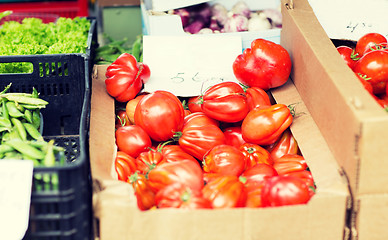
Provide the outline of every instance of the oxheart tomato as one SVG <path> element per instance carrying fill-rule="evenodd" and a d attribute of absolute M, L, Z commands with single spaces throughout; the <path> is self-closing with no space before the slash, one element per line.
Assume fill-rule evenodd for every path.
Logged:
<path fill-rule="evenodd" d="M 359 74 L 365 75 L 370 79 L 369 81 L 373 83 L 380 82 L 388 82 L 388 51 L 376 50 L 377 51 L 372 51 L 365 54 L 358 60 L 354 66 L 353 71 Z"/>
<path fill-rule="evenodd" d="M 194 126 L 184 127 L 183 131 L 179 133 L 176 133 L 176 136 L 179 140 L 179 145 L 185 151 L 193 156 L 200 161 L 202 161 L 205 154 L 211 149 L 215 146 L 225 143 L 225 137 L 221 129 L 213 124 L 201 126 Z"/>
<path fill-rule="evenodd" d="M 166 160 L 162 154 L 162 153 L 153 149 L 151 150 L 140 153 L 138 157 L 136 159 L 136 163 L 137 169 L 140 173 L 145 174 L 146 174 L 151 170 L 157 166 L 159 164 L 166 162 Z"/>
<path fill-rule="evenodd" d="M 140 126 L 134 125 L 127 126 L 123 126 L 118 128 L 115 133 L 116 143 L 118 150 L 126 153 L 135 159 L 141 152 L 147 151 L 152 145 L 151 139 L 145 131 Z"/>
<path fill-rule="evenodd" d="M 292 65 L 289 53 L 279 44 L 263 39 L 257 39 L 251 42 L 251 48 L 246 48 L 243 53 L 238 56 L 233 63 L 233 71 L 236 78 L 242 83 L 251 87 L 258 87 L 264 90 L 281 86 L 286 82 L 290 74 Z"/>
<path fill-rule="evenodd" d="M 201 96 L 193 96 L 195 97 L 190 97 L 188 100 L 187 104 L 188 108 L 189 109 L 191 113 L 198 112 L 202 112 L 201 103 Z"/>
<path fill-rule="evenodd" d="M 212 86 L 203 94 L 201 107 L 203 112 L 208 116 L 219 121 L 226 122 L 238 122 L 244 119 L 247 114 L 249 110 L 247 103 L 247 99 L 243 88 L 238 84 L 234 82 L 222 82 Z"/>
<path fill-rule="evenodd" d="M 169 162 L 158 165 L 148 173 L 148 180 L 150 185 L 152 189 L 156 192 L 166 186 L 176 182 L 179 182 L 187 186 L 195 191 L 199 191 L 203 188 L 204 184 L 203 176 L 203 172 L 200 166 L 194 162 L 189 160 L 183 160 L 181 161 Z"/>
<path fill-rule="evenodd" d="M 150 74 L 150 70 L 147 64 L 137 62 L 136 58 L 132 55 L 127 53 L 123 53 L 110 65 L 108 67 L 106 71 L 106 75 L 107 79 L 105 81 L 107 93 L 120 102 L 126 102 L 134 98 L 140 91 L 144 83 L 149 80 Z"/>
<path fill-rule="evenodd" d="M 267 150 L 270 152 L 272 159 L 276 160 L 286 154 L 298 154 L 299 150 L 299 148 L 296 140 L 292 134 L 289 128 L 288 129 L 284 131 L 279 140 L 277 141 L 273 144 L 268 146 Z"/>
<path fill-rule="evenodd" d="M 242 136 L 242 133 L 241 126 L 235 126 L 233 127 L 228 127 L 224 129 L 223 130 L 225 138 L 225 144 L 233 146 L 237 148 L 239 148 L 243 143 L 244 145 L 245 141 Z"/>
<path fill-rule="evenodd" d="M 131 175 L 127 181 L 129 183 L 133 186 L 134 191 L 137 201 L 138 208 L 141 210 L 147 210 L 154 206 L 155 206 L 155 194 L 153 190 L 151 188 L 147 179 L 145 175 L 135 172 L 135 173 Z"/>
<path fill-rule="evenodd" d="M 273 164 L 273 160 L 270 153 L 264 148 L 256 144 L 248 143 L 243 143 L 245 144 L 241 145 L 239 149 L 244 156 L 244 157 L 246 164 L 246 168 L 249 168 L 259 163 L 263 163 L 265 164 L 272 165 Z"/>
<path fill-rule="evenodd" d="M 302 155 L 294 154 L 287 154 L 275 160 L 273 167 L 275 168 L 279 175 L 283 175 L 291 172 L 302 171 L 307 169 L 307 164 L 303 156 Z"/>
<path fill-rule="evenodd" d="M 212 207 L 218 209 L 223 208 L 227 208 L 244 207 L 246 202 L 247 194 L 245 190 L 244 184 L 239 180 L 239 177 L 232 175 L 223 175 L 216 178 L 209 182 L 204 186 L 202 190 L 203 196 L 207 199 L 211 201 Z"/>
<path fill-rule="evenodd" d="M 118 175 L 118 179 L 122 181 L 127 181 L 129 176 L 133 174 L 137 169 L 136 163 L 134 158 L 124 152 L 120 151 L 118 151 L 116 155 L 115 162 L 115 169 Z"/>
<path fill-rule="evenodd" d="M 291 124 L 293 120 L 293 117 L 289 109 L 286 105 L 282 104 L 276 104 L 269 106 L 265 106 L 251 110 L 243 121 L 241 126 L 242 132 L 243 137 L 246 142 L 253 143 L 260 145 L 268 145 L 272 144 L 278 140 L 282 134 Z"/>
<path fill-rule="evenodd" d="M 353 69 L 355 63 L 359 58 L 357 57 L 354 49 L 348 46 L 339 46 L 336 48 L 340 55 L 348 66 L 352 69 Z"/>
<path fill-rule="evenodd" d="M 315 185 L 313 177 L 310 171 L 306 170 L 302 170 L 304 171 L 299 171 L 287 173 L 282 176 L 291 176 L 299 178 L 304 181 L 309 188 L 310 189 L 310 193 L 313 194 L 315 193 Z"/>
<path fill-rule="evenodd" d="M 251 110 L 257 107 L 264 106 L 268 106 L 272 105 L 269 97 L 266 91 L 258 87 L 250 87 L 245 90 L 248 104 L 250 110 Z"/>
<path fill-rule="evenodd" d="M 372 32 L 373 33 L 368 33 L 359 38 L 356 44 L 355 51 L 358 55 L 360 57 L 362 57 L 365 53 L 369 51 L 371 47 L 375 47 L 375 45 L 383 43 L 387 43 L 387 39 L 382 35 L 378 33 Z"/>
<path fill-rule="evenodd" d="M 183 150 L 179 145 L 161 145 L 157 147 L 157 151 L 161 152 L 161 153 L 166 160 L 168 162 L 172 162 L 186 160 L 190 160 L 194 162 L 199 164 L 197 160 L 191 155 Z"/>
<path fill-rule="evenodd" d="M 245 158 L 242 152 L 238 148 L 228 145 L 222 144 L 214 147 L 208 152 L 205 154 L 203 162 L 203 171 L 207 173 L 219 173 L 225 175 L 233 175 L 238 176 L 244 171 L 246 163 L 245 162 Z"/>
<path fill-rule="evenodd" d="M 207 116 L 205 113 L 201 112 L 195 112 L 188 115 L 184 118 L 184 124 L 183 128 L 187 128 L 191 126 L 205 126 L 210 124 L 214 125 L 218 127 L 219 126 L 219 122 L 218 121 Z"/>
<path fill-rule="evenodd" d="M 356 74 L 357 77 L 363 86 L 370 94 L 374 94 L 373 85 L 367 80 L 371 79 L 365 76 L 367 75 Z"/>
<path fill-rule="evenodd" d="M 183 126 L 185 114 L 183 106 L 179 99 L 173 94 L 167 91 L 158 90 L 143 97 L 139 102 L 136 107 L 134 116 L 135 124 L 143 128 L 152 139 L 158 142 L 167 140 L 173 137 L 174 133 L 181 130 Z"/>
<path fill-rule="evenodd" d="M 261 202 L 263 207 L 272 207 L 279 206 L 300 204 L 304 204 L 308 202 L 312 196 L 308 187 L 303 180 L 297 177 L 289 176 L 274 176 L 267 180 L 264 185 L 262 189 L 261 196 Z"/>
<path fill-rule="evenodd" d="M 126 113 L 126 111 L 122 110 L 118 110 L 116 114 L 115 128 L 117 129 L 122 126 L 131 125 L 131 123 Z"/>
<path fill-rule="evenodd" d="M 211 202 L 203 197 L 202 191 L 198 190 L 194 190 L 179 182 L 176 182 L 165 187 L 158 191 L 155 198 L 157 208 L 170 208 L 193 209 L 207 209 L 212 208 Z"/>

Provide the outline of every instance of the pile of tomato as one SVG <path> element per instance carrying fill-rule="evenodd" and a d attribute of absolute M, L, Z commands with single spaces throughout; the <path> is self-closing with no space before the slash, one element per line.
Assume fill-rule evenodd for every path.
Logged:
<path fill-rule="evenodd" d="M 386 37 L 378 33 L 368 33 L 364 35 L 356 42 L 355 46 L 342 45 L 337 47 L 338 51 L 347 64 L 353 71 L 359 79 L 365 88 L 381 106 L 387 110 L 388 104 L 388 49 Z"/>
<path fill-rule="evenodd" d="M 241 84 L 234 82 L 221 82 L 210 87 L 201 95 L 188 98 L 182 98 L 164 90 L 147 93 L 141 92 L 142 84 L 146 84 L 151 72 L 146 64 L 137 62 L 130 54 L 123 54 L 107 68 L 106 83 L 108 93 L 117 100 L 117 108 L 116 137 L 117 153 L 115 164 L 118 179 L 132 185 L 137 199 L 138 207 L 142 210 L 167 207 L 193 209 L 203 208 L 266 207 L 307 203 L 315 192 L 314 180 L 305 160 L 300 151 L 297 143 L 290 130 L 293 119 L 292 107 L 279 103 L 272 103 L 267 92 L 270 88 L 279 87 L 287 81 L 291 70 L 291 60 L 286 50 L 278 44 L 257 38 L 233 63 L 234 74 Z"/>

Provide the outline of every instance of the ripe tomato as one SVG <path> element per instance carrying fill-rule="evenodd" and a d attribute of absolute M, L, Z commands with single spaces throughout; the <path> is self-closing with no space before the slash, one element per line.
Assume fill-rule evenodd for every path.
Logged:
<path fill-rule="evenodd" d="M 202 190 L 203 196 L 211 201 L 212 207 L 217 209 L 224 208 L 244 207 L 246 202 L 247 194 L 245 190 L 244 184 L 241 182 L 237 176 L 229 175 L 224 175 L 216 178 L 209 182 L 204 186 Z"/>
<path fill-rule="evenodd" d="M 203 94 L 202 99 L 203 101 L 201 105 L 202 110 L 205 114 L 211 118 L 224 122 L 238 122 L 244 119 L 247 114 L 249 110 L 247 103 L 247 99 L 244 91 L 242 87 L 238 84 L 234 82 L 222 82 L 212 86 Z"/>
<path fill-rule="evenodd" d="M 117 129 L 122 126 L 132 125 L 131 124 L 131 123 L 126 113 L 126 111 L 122 110 L 118 110 L 116 114 L 115 128 Z"/>
<path fill-rule="evenodd" d="M 352 69 L 353 69 L 355 63 L 358 59 L 356 56 L 355 50 L 352 48 L 348 46 L 339 46 L 336 48 L 339 53 L 347 65 Z"/>
<path fill-rule="evenodd" d="M 288 205 L 300 204 L 304 204 L 308 202 L 311 198 L 311 194 L 309 188 L 304 181 L 297 177 L 287 176 L 274 176 L 267 180 L 262 188 L 261 197 L 262 207 L 270 207 Z"/>
<path fill-rule="evenodd" d="M 299 152 L 299 148 L 296 140 L 292 134 L 289 128 L 285 130 L 279 140 L 273 144 L 269 146 L 268 146 L 267 150 L 270 152 L 271 156 L 275 161 L 279 158 L 286 154 L 296 154 Z"/>
<path fill-rule="evenodd" d="M 364 74 L 364 76 L 360 74 L 356 74 L 356 75 L 361 83 L 362 83 L 363 87 L 371 94 L 375 94 L 373 92 L 373 88 L 372 84 L 368 81 L 370 78 L 367 78 Z"/>
<path fill-rule="evenodd" d="M 388 80 L 388 51 L 376 50 L 377 51 L 372 51 L 367 53 L 357 61 L 353 69 L 355 73 L 360 73 L 358 74 L 366 75 L 366 76 L 371 79 L 369 81 L 373 83 L 380 82 L 387 82 Z"/>
<path fill-rule="evenodd" d="M 306 170 L 302 170 L 302 171 L 291 172 L 283 175 L 284 176 L 290 176 L 297 177 L 303 180 L 309 188 L 311 190 L 311 194 L 314 194 L 315 189 L 315 185 L 313 177 L 310 171 Z"/>
<path fill-rule="evenodd" d="M 183 131 L 176 136 L 179 138 L 179 144 L 185 151 L 193 156 L 200 161 L 202 161 L 205 154 L 211 149 L 215 146 L 225 143 L 225 137 L 221 129 L 215 125 L 209 124 L 210 125 L 198 126 L 194 126 L 184 127 Z"/>
<path fill-rule="evenodd" d="M 152 145 L 151 139 L 148 135 L 140 126 L 134 125 L 127 126 L 123 126 L 117 129 L 115 133 L 116 143 L 118 150 L 126 153 L 135 159 L 141 152 L 147 151 Z"/>
<path fill-rule="evenodd" d="M 170 92 L 160 90 L 149 94 L 143 97 L 139 102 L 136 107 L 134 116 L 135 124 L 143 128 L 147 132 L 151 139 L 159 142 L 161 141 L 165 141 L 173 137 L 174 133 L 181 130 L 183 126 L 185 113 L 184 114 L 184 109 L 182 104 L 178 98 Z"/>
<path fill-rule="evenodd" d="M 233 146 L 237 148 L 239 148 L 243 143 L 244 145 L 245 141 L 242 136 L 241 126 L 235 126 L 233 127 L 228 127 L 223 130 L 225 138 L 225 144 Z"/>
<path fill-rule="evenodd" d="M 156 151 L 152 149 L 152 150 L 147 151 L 140 153 L 138 157 L 136 159 L 136 165 L 139 172 L 143 174 L 147 174 L 147 173 L 158 165 L 163 163 L 167 161 L 166 160 L 163 156 L 161 152 Z"/>
<path fill-rule="evenodd" d="M 203 171 L 209 173 L 219 173 L 225 175 L 233 175 L 238 176 L 244 171 L 246 163 L 245 162 L 245 158 L 238 148 L 228 145 L 222 144 L 214 147 L 208 152 L 205 154 L 203 162 Z"/>
<path fill-rule="evenodd" d="M 115 169 L 118 175 L 118 180 L 124 181 L 126 182 L 129 176 L 133 174 L 137 169 L 135 161 L 135 158 L 134 158 L 122 151 L 118 151 L 116 155 L 115 162 Z"/>
<path fill-rule="evenodd" d="M 291 172 L 302 171 L 307 169 L 307 164 L 303 156 L 302 155 L 294 154 L 288 154 L 284 155 L 280 158 L 276 159 L 273 165 L 274 169 L 275 168 L 279 175 L 283 175 Z"/>
<path fill-rule="evenodd" d="M 132 175 L 131 175 L 127 181 L 129 183 L 133 186 L 134 191 L 137 201 L 138 208 L 141 210 L 147 210 L 154 206 L 155 206 L 155 194 L 153 190 L 151 189 L 148 181 L 145 175 L 136 172 Z"/>
<path fill-rule="evenodd" d="M 218 121 L 207 116 L 205 113 L 201 112 L 195 112 L 188 115 L 184 118 L 184 124 L 183 128 L 187 128 L 190 126 L 205 126 L 211 124 L 217 126 L 219 126 L 219 122 Z"/>
<path fill-rule="evenodd" d="M 191 189 L 185 185 L 179 182 L 176 182 L 165 187 L 158 191 L 155 198 L 157 208 L 170 208 L 193 209 L 207 209 L 212 208 L 211 202 L 203 197 L 202 192 L 199 190 L 195 191 Z"/>
<path fill-rule="evenodd" d="M 187 104 L 188 105 L 188 109 L 189 109 L 191 113 L 198 112 L 202 112 L 201 103 L 201 96 L 193 96 L 195 97 L 190 97 Z"/>
<path fill-rule="evenodd" d="M 355 51 L 358 55 L 360 57 L 364 55 L 367 50 L 368 52 L 370 48 L 375 46 L 377 44 L 383 43 L 387 43 L 387 39 L 382 35 L 381 34 L 372 32 L 373 33 L 368 33 L 359 38 L 356 44 Z"/>
<path fill-rule="evenodd" d="M 258 87 L 250 87 L 246 89 L 246 95 L 249 108 L 251 110 L 257 107 L 264 106 L 270 106 L 271 104 L 270 99 L 266 91 Z"/>
<path fill-rule="evenodd" d="M 243 121 L 241 128 L 243 137 L 246 142 L 254 143 L 260 145 L 268 145 L 272 144 L 277 141 L 284 131 L 292 124 L 293 118 L 290 111 L 286 105 L 282 104 L 276 104 L 269 106 L 265 106 L 251 110 Z"/>
<path fill-rule="evenodd" d="M 191 155 L 186 152 L 178 145 L 165 145 L 161 146 L 158 146 L 157 151 L 161 152 L 161 153 L 166 160 L 168 162 L 172 162 L 186 160 L 190 160 L 198 164 L 199 164 L 197 160 Z"/>
<path fill-rule="evenodd" d="M 258 87 L 264 90 L 281 86 L 287 81 L 291 71 L 292 63 L 288 52 L 280 45 L 264 39 L 257 39 L 251 42 L 251 48 L 246 48 L 243 53 L 238 56 L 233 63 L 233 72 L 237 79 L 245 85 L 252 87 Z"/>
<path fill-rule="evenodd" d="M 243 143 L 245 144 L 241 145 L 239 149 L 244 156 L 245 161 L 246 165 L 246 169 L 251 167 L 259 163 L 263 163 L 265 164 L 272 165 L 273 161 L 270 153 L 264 148 L 256 144 L 248 143 Z"/>
<path fill-rule="evenodd" d="M 141 98 L 143 98 L 145 96 L 144 94 L 136 96 L 134 99 L 129 100 L 126 104 L 126 115 L 127 115 L 129 120 L 131 124 L 135 124 L 134 115 L 135 110 L 137 105 Z"/>
<path fill-rule="evenodd" d="M 200 191 L 204 185 L 203 172 L 200 166 L 192 161 L 188 160 L 181 160 L 183 161 L 167 162 L 159 165 L 150 171 L 149 170 L 148 177 L 149 183 L 151 188 L 156 192 L 166 186 L 176 182 L 179 182 L 187 186 L 195 191 Z"/>

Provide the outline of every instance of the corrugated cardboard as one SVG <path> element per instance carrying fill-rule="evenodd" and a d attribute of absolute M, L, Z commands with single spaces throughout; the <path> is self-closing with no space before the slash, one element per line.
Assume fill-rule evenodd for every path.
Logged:
<path fill-rule="evenodd" d="M 180 240 L 208 239 L 215 240 L 249 240 L 253 239 L 268 240 L 280 239 L 295 240 L 338 240 L 347 239 L 348 233 L 346 226 L 347 211 L 349 196 L 347 183 L 341 175 L 339 168 L 325 141 L 311 117 L 291 81 L 285 86 L 273 92 L 274 98 L 278 101 L 286 104 L 297 103 L 297 111 L 299 115 L 295 119 L 291 129 L 312 172 L 317 186 L 317 191 L 308 204 L 282 207 L 254 209 L 246 208 L 218 210 L 204 210 L 184 211 L 177 209 L 160 209 L 145 211 L 138 210 L 131 186 L 123 182 L 118 181 L 113 169 L 115 152 L 114 125 L 114 101 L 106 92 L 104 83 L 106 66 L 96 66 L 93 75 L 90 128 L 90 160 L 93 183 L 93 202 L 95 229 L 95 239 L 108 240 L 134 239 L 139 240 L 159 239 Z"/>
<path fill-rule="evenodd" d="M 388 210 L 387 198 L 388 188 L 388 175 L 385 171 L 388 167 L 388 115 L 365 90 L 352 71 L 345 63 L 319 23 L 307 0 L 300 0 L 290 1 L 282 0 L 283 29 L 281 35 L 281 43 L 291 55 L 293 66 L 291 77 L 297 89 L 332 151 L 336 159 L 343 168 L 348 178 L 355 204 L 353 210 L 352 222 L 353 228 L 353 238 L 364 239 L 388 239 L 388 229 L 385 222 L 381 221 Z M 371 213 L 378 213 L 373 218 Z"/>
<path fill-rule="evenodd" d="M 141 7 L 143 30 L 143 35 L 179 35 L 186 34 L 183 29 L 181 20 L 178 15 L 168 15 L 162 12 L 160 12 L 172 8 L 163 5 L 158 8 L 155 8 L 155 4 L 156 0 L 141 0 Z M 281 29 L 277 28 L 278 29 L 271 29 L 260 31 L 241 32 L 235 33 L 218 33 L 227 36 L 241 36 L 244 49 L 249 47 L 252 41 L 257 38 L 263 38 L 272 41 L 276 43 L 280 43 L 280 33 Z M 280 4 L 280 0 L 259 0 L 261 1 L 253 0 L 247 0 L 246 2 L 251 9 L 256 10 L 260 10 L 270 8 L 278 8 Z M 187 6 L 198 4 L 204 2 L 209 2 L 210 5 L 214 4 L 218 2 L 225 6 L 228 10 L 239 1 L 233 0 L 203 1 L 204 0 L 194 0 L 192 1 L 182 1 L 184 2 L 176 1 L 174 2 L 175 8 L 171 9 L 176 9 L 182 7 L 181 4 L 185 4 Z"/>

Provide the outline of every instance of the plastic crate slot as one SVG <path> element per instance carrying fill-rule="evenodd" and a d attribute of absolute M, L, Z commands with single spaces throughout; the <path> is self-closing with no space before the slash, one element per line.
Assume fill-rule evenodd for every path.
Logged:
<path fill-rule="evenodd" d="M 19 74 L 32 73 L 33 71 L 33 64 L 30 62 L 12 62 L 10 63 L 0 63 L 0 73 L 3 74 Z"/>

